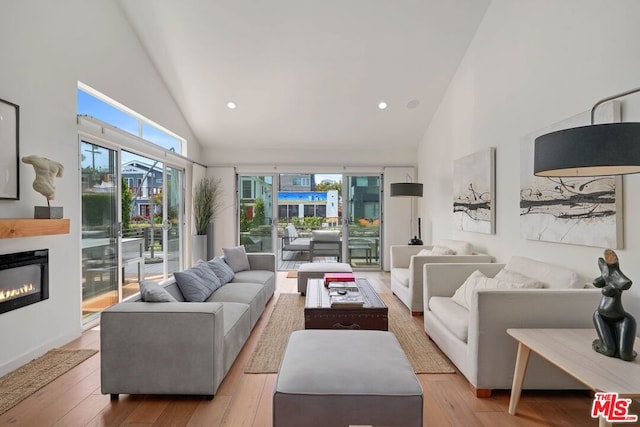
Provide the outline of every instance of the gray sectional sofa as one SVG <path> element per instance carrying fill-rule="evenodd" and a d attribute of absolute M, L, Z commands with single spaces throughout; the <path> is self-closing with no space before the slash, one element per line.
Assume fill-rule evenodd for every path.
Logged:
<path fill-rule="evenodd" d="M 101 337 L 101 392 L 115 398 L 120 394 L 156 394 L 203 395 L 212 398 L 232 365 L 265 308 L 265 304 L 274 295 L 276 280 L 276 265 L 275 254 L 259 253 L 248 253 L 249 269 L 234 272 L 232 281 L 218 288 L 203 302 L 185 302 L 185 297 L 174 277 L 160 284 L 177 302 L 143 302 L 140 297 L 115 305 L 102 312 L 100 329 Z"/>

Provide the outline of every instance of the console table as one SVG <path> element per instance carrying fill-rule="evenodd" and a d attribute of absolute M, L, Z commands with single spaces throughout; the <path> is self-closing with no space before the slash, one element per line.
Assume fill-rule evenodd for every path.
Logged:
<path fill-rule="evenodd" d="M 596 330 L 592 329 L 507 329 L 507 333 L 518 341 L 518 349 L 513 382 L 509 407 L 509 415 L 515 415 L 520 396 L 528 362 L 531 351 L 535 352 L 548 361 L 586 385 L 592 390 L 598 392 L 617 392 L 621 398 L 640 398 L 640 356 L 631 362 L 627 362 L 617 358 L 608 357 L 594 351 L 591 346 L 593 340 L 597 338 Z M 607 426 L 612 425 L 600 417 L 600 426 Z M 636 340 L 634 349 L 640 354 L 640 343 Z"/>

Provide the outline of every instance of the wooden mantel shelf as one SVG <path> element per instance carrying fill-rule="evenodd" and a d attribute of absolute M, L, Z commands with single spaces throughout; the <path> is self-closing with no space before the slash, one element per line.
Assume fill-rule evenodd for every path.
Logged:
<path fill-rule="evenodd" d="M 19 218 L 17 219 L 0 219 L 0 239 L 26 237 L 61 234 L 68 234 L 70 231 L 70 219 L 31 219 Z"/>

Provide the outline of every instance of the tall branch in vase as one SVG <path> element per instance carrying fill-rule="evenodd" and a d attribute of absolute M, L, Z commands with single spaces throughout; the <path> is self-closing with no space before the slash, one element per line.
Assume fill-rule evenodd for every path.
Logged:
<path fill-rule="evenodd" d="M 194 190 L 193 202 L 193 206 L 195 223 L 196 235 L 206 235 L 208 226 L 216 217 L 222 208 L 222 183 L 220 178 L 205 177 L 198 182 Z"/>

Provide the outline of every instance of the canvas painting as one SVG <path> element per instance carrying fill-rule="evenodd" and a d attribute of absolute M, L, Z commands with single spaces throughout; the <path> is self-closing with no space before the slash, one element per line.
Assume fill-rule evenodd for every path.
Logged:
<path fill-rule="evenodd" d="M 619 249 L 623 248 L 622 233 L 622 178 L 613 176 L 569 178 L 557 178 L 537 177 L 533 175 L 534 140 L 537 136 L 558 130 L 590 124 L 590 112 L 586 112 L 523 137 L 521 144 L 520 228 L 522 237 L 527 239 Z M 620 114 L 619 102 L 615 101 L 603 105 L 596 110 L 596 123 L 619 122 Z"/>
<path fill-rule="evenodd" d="M 453 209 L 455 229 L 490 234 L 495 234 L 495 148 L 492 147 L 458 159 L 454 161 L 453 182 Z"/>

